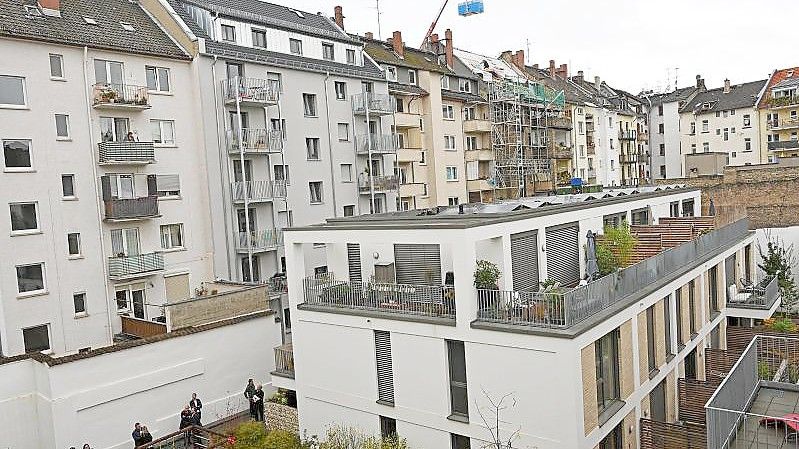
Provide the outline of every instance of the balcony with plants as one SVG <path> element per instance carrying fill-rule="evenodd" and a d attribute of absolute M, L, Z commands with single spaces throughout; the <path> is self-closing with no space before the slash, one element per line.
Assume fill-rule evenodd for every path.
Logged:
<path fill-rule="evenodd" d="M 93 86 L 92 93 L 92 104 L 95 109 L 117 109 L 138 111 L 151 108 L 148 89 L 146 86 L 140 86 L 128 84 L 102 83 L 98 83 Z"/>

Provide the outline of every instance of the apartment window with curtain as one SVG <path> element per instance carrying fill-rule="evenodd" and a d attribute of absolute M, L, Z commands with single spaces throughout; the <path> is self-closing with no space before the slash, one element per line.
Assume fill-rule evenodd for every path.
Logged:
<path fill-rule="evenodd" d="M 385 405 L 394 406 L 394 401 L 393 366 L 391 347 L 390 333 L 386 331 L 381 331 L 375 330 L 374 333 L 378 396 L 378 403 Z"/>
<path fill-rule="evenodd" d="M 449 368 L 450 401 L 451 409 L 451 417 L 457 417 L 468 420 L 468 405 L 467 380 L 464 341 L 446 340 L 447 357 Z"/>
<path fill-rule="evenodd" d="M 346 85 L 344 82 L 336 81 L 334 84 L 335 95 L 337 100 L 346 100 Z"/>
<path fill-rule="evenodd" d="M 181 249 L 184 247 L 183 236 L 183 223 L 178 223 L 174 224 L 160 225 L 161 243 L 161 248 L 165 250 L 170 250 Z"/>
<path fill-rule="evenodd" d="M 303 54 L 302 45 L 302 41 L 297 39 L 289 39 L 290 49 L 290 53 L 298 55 L 302 55 Z"/>
<path fill-rule="evenodd" d="M 320 141 L 319 138 L 306 138 L 305 141 L 306 141 L 307 159 L 310 160 L 316 161 L 320 160 L 320 152 L 319 145 Z"/>
<path fill-rule="evenodd" d="M 304 93 L 302 94 L 303 100 L 304 115 L 307 117 L 317 117 L 317 110 L 316 95 L 314 94 Z"/>
<path fill-rule="evenodd" d="M 596 375 L 597 403 L 600 414 L 617 401 L 620 400 L 620 388 L 619 373 L 620 369 L 619 352 L 619 345 L 620 333 L 617 328 L 595 342 L 595 363 Z"/>
<path fill-rule="evenodd" d="M 309 182 L 309 186 L 310 204 L 319 204 L 323 202 L 323 198 L 322 183 L 321 181 L 316 181 L 312 182 Z"/>

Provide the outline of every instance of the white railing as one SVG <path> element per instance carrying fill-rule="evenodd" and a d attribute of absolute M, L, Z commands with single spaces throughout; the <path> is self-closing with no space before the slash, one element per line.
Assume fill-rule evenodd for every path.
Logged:
<path fill-rule="evenodd" d="M 281 132 L 269 129 L 255 128 L 242 128 L 241 146 L 245 152 L 258 153 L 279 153 L 282 148 L 282 137 Z M 230 152 L 240 152 L 238 133 L 236 130 L 228 130 L 227 135 L 228 148 Z"/>
<path fill-rule="evenodd" d="M 261 201 L 270 200 L 274 198 L 286 198 L 286 183 L 283 181 L 245 181 L 232 182 L 232 193 L 234 201 L 244 201 L 246 192 L 247 199 L 251 201 Z"/>
<path fill-rule="evenodd" d="M 236 76 L 222 81 L 222 95 L 225 101 L 234 101 L 238 98 L 239 102 L 246 102 L 270 104 L 277 103 L 279 96 L 278 81 L 265 79 L 253 78 L 248 78 Z"/>
<path fill-rule="evenodd" d="M 238 246 L 240 250 L 247 250 L 248 246 L 255 250 L 265 250 L 274 249 L 282 245 L 283 241 L 283 235 L 281 230 L 275 229 L 267 229 L 265 230 L 251 230 L 248 234 L 246 231 L 238 233 Z"/>
<path fill-rule="evenodd" d="M 396 108 L 396 100 L 388 94 L 368 93 L 360 93 L 352 96 L 352 101 L 353 113 L 361 115 L 366 114 L 367 111 L 371 113 L 380 114 L 390 114 L 395 112 Z"/>
<path fill-rule="evenodd" d="M 364 134 L 356 136 L 356 149 L 358 154 L 367 154 L 371 151 L 373 153 L 394 153 L 397 149 L 397 142 L 398 138 L 394 135 L 388 134 L 372 134 Z"/>

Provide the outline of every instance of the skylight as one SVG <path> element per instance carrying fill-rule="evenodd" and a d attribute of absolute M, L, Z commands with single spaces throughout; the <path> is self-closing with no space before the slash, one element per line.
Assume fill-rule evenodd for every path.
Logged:
<path fill-rule="evenodd" d="M 37 6 L 31 5 L 24 5 L 24 9 L 28 18 L 32 18 L 41 17 L 43 16 L 41 11 Z"/>
<path fill-rule="evenodd" d="M 83 17 L 84 21 L 88 24 L 93 25 L 98 25 L 97 21 L 93 18 L 89 17 Z"/>
<path fill-rule="evenodd" d="M 121 26 L 124 30 L 132 32 L 137 30 L 129 23 L 125 22 L 119 22 Z"/>
<path fill-rule="evenodd" d="M 297 10 L 291 8 L 287 8 L 287 9 L 295 14 L 300 18 L 305 18 L 304 14 L 301 12 Z"/>

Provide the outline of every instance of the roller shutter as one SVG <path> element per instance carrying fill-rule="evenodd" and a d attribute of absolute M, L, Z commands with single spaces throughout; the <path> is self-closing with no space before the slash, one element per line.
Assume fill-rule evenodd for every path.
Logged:
<path fill-rule="evenodd" d="M 360 245 L 356 243 L 348 243 L 347 246 L 348 266 L 349 272 L 349 282 L 362 282 L 362 270 L 360 254 Z"/>
<path fill-rule="evenodd" d="M 427 285 L 441 285 L 441 268 L 440 247 L 436 244 L 394 244 L 394 254 L 396 278 L 397 283 L 404 284 Z"/>
<path fill-rule="evenodd" d="M 547 279 L 560 282 L 562 285 L 569 286 L 576 285 L 580 280 L 580 270 L 579 223 L 571 223 L 567 224 L 546 228 Z"/>
<path fill-rule="evenodd" d="M 393 370 L 391 350 L 390 333 L 385 331 L 380 331 L 374 330 L 375 346 L 376 365 L 377 373 L 378 400 L 384 402 L 393 404 L 394 402 Z"/>
<path fill-rule="evenodd" d="M 530 231 L 511 235 L 511 250 L 512 266 L 513 286 L 514 290 L 518 290 L 537 291 L 539 287 L 537 231 Z"/>

